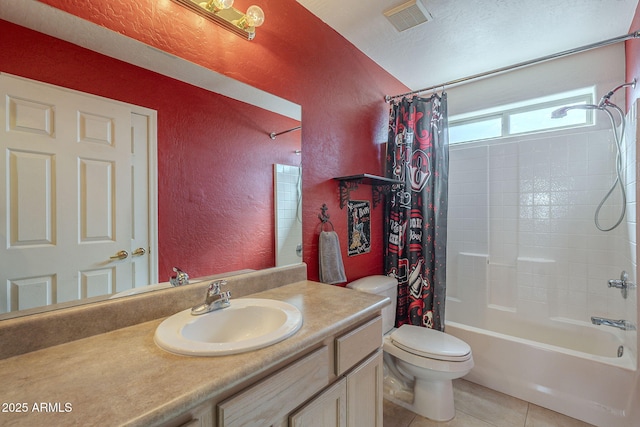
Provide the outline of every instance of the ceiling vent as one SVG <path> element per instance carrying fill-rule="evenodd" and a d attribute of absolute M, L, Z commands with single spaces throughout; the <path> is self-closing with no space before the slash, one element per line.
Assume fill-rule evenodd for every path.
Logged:
<path fill-rule="evenodd" d="M 401 32 L 433 19 L 432 15 L 427 10 L 420 0 L 410 0 L 384 12 L 384 14 L 399 32 Z"/>

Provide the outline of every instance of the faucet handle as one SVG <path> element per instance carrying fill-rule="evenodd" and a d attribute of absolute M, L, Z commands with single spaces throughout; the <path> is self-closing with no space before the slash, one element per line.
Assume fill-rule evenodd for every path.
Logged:
<path fill-rule="evenodd" d="M 173 287 L 180 286 L 187 284 L 189 284 L 189 276 L 188 274 L 177 267 L 173 267 L 173 270 L 175 274 L 170 277 L 170 282 Z"/>
<path fill-rule="evenodd" d="M 629 281 L 629 277 L 627 271 L 622 271 L 621 276 L 620 274 L 620 279 L 614 279 L 608 280 L 608 288 L 617 288 L 621 289 L 621 294 L 625 300 L 628 296 L 628 290 L 636 288 L 636 284 Z"/>
<path fill-rule="evenodd" d="M 219 295 L 221 292 L 220 288 L 227 285 L 227 281 L 225 280 L 217 280 L 212 282 L 211 282 L 208 288 L 207 295 L 210 296 Z"/>
<path fill-rule="evenodd" d="M 229 291 L 223 291 L 225 292 L 221 292 L 221 299 L 223 302 L 228 304 L 230 301 L 231 296 L 231 292 Z"/>

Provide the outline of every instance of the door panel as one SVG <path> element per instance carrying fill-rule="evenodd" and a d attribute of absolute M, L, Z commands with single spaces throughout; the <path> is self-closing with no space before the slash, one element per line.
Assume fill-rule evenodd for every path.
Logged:
<path fill-rule="evenodd" d="M 80 242 L 84 243 L 114 240 L 114 225 L 116 221 L 113 203 L 116 197 L 115 190 L 115 179 L 114 172 L 115 166 L 113 162 L 79 158 L 78 180 L 80 187 L 79 199 L 80 205 Z"/>
<path fill-rule="evenodd" d="M 45 153 L 34 153 L 11 150 L 7 152 L 9 166 L 6 171 L 9 182 L 9 210 L 8 214 L 9 218 L 8 232 L 10 248 L 37 245 L 55 245 L 55 224 L 53 214 L 53 168 L 54 160 L 52 155 Z"/>
<path fill-rule="evenodd" d="M 130 116 L 132 121 L 131 168 L 131 187 L 133 191 L 132 204 L 131 239 L 130 248 L 132 268 L 132 279 L 133 287 L 145 286 L 152 282 L 152 275 L 150 269 L 150 239 L 151 233 L 149 219 L 152 215 L 150 208 L 151 201 L 149 195 L 149 147 L 151 143 L 151 125 L 149 116 L 134 113 Z M 118 291 L 125 290 L 119 287 Z"/>

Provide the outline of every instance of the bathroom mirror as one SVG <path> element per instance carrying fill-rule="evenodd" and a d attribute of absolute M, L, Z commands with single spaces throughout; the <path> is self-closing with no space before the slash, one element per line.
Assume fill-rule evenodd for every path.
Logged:
<path fill-rule="evenodd" d="M 161 238 L 157 238 L 158 282 L 167 282 L 173 265 L 184 268 L 194 278 L 231 272 L 266 268 L 276 266 L 276 197 L 273 190 L 277 164 L 300 169 L 301 164 L 300 147 L 301 106 L 203 68 L 38 2 L 8 0 L 0 6 L 0 19 L 64 40 L 102 54 L 162 75 L 157 81 L 164 82 L 163 89 L 176 96 L 176 90 L 185 90 L 179 96 L 186 98 L 201 97 L 198 101 L 225 109 L 224 125 L 204 127 L 208 144 L 185 148 L 191 141 L 183 133 L 172 135 L 164 121 L 177 119 L 161 107 L 156 108 L 158 125 L 158 212 L 157 225 Z M 186 126 L 204 126 L 208 112 L 219 113 L 209 110 L 185 116 Z M 235 167 L 226 168 L 224 174 L 215 175 L 216 161 L 236 160 Z M 22 312 L 0 313 L 0 319 L 42 311 L 39 307 Z M 105 298 L 96 297 L 62 303 L 57 306 L 91 302 Z M 297 129 L 272 139 L 268 134 Z M 301 221 L 292 221 L 291 226 L 301 231 Z M 235 225 L 232 219 L 242 217 L 242 226 Z M 300 254 L 286 263 L 303 261 Z M 294 184 L 300 191 L 297 200 L 301 197 L 301 182 Z M 39 60 L 25 54 L 24 60 Z M 30 79 L 39 80 L 37 75 L 28 75 Z M 123 79 L 133 78 L 130 72 Z M 217 135 L 218 131 L 224 132 L 222 138 Z M 28 53 L 33 55 L 36 50 L 29 49 Z M 52 61 L 53 55 L 42 62 Z M 108 93 L 100 95 L 111 99 Z M 57 304 L 42 309 L 51 309 Z M 230 247 L 242 249 L 226 250 Z M 46 77 L 46 67 L 42 71 Z"/>

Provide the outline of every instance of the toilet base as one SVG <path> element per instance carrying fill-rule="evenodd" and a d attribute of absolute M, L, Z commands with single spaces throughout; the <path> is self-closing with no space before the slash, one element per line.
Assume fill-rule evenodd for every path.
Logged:
<path fill-rule="evenodd" d="M 403 395 L 402 399 L 387 393 L 384 394 L 384 398 L 393 403 L 419 415 L 434 421 L 444 422 L 453 419 L 455 414 L 452 380 L 436 381 L 427 381 L 416 379 L 413 390 L 413 399 L 409 399 Z"/>
<path fill-rule="evenodd" d="M 414 387 L 414 401 L 413 405 L 416 409 L 418 414 L 435 421 L 448 421 L 454 418 L 455 414 L 453 388 L 451 380 L 435 381 L 428 381 L 416 379 Z"/>

